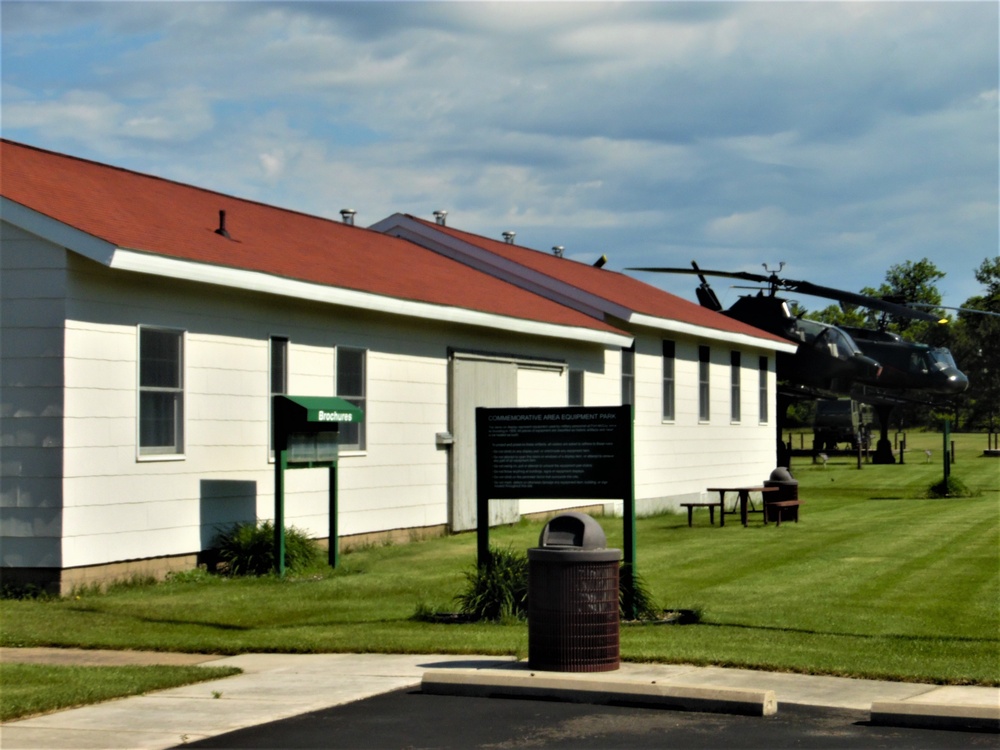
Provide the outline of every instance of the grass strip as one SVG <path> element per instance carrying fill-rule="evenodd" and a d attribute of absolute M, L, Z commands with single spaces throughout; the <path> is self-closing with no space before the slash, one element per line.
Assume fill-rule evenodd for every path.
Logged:
<path fill-rule="evenodd" d="M 0 665 L 0 721 L 9 721 L 27 716 L 96 703 L 116 698 L 138 695 L 159 690 L 228 677 L 241 672 L 239 668 L 229 667 L 174 666 L 77 666 L 4 663 Z"/>
<path fill-rule="evenodd" d="M 710 526 L 704 513 L 688 528 L 685 514 L 668 514 L 638 519 L 636 567 L 663 608 L 700 611 L 700 623 L 681 626 L 639 625 L 622 628 L 622 655 L 624 659 L 704 664 L 952 684 L 1000 685 L 1000 460 L 981 457 L 983 436 L 956 436 L 957 458 L 951 469 L 977 494 L 967 498 L 926 499 L 926 489 L 941 478 L 941 465 L 915 450 L 925 442 L 939 460 L 941 436 L 912 434 L 907 438 L 915 451 L 905 465 L 857 467 L 855 458 L 835 455 L 824 465 L 796 456 L 792 465 L 803 503 L 800 522 L 764 526 L 756 514 L 745 529 L 732 516 L 725 527 Z M 226 654 L 270 651 L 300 653 L 338 652 L 527 654 L 527 624 L 442 624 L 414 621 L 416 610 L 453 611 L 475 554 L 475 534 L 462 534 L 403 545 L 372 547 L 343 555 L 339 570 L 317 569 L 299 577 L 230 579 L 202 574 L 184 575 L 164 584 L 114 588 L 109 594 L 91 591 L 57 600 L 0 600 L 0 645 L 162 650 Z M 523 550 L 536 545 L 541 525 L 524 522 L 491 531 L 492 543 Z M 600 519 L 611 547 L 622 547 L 620 519 Z"/>

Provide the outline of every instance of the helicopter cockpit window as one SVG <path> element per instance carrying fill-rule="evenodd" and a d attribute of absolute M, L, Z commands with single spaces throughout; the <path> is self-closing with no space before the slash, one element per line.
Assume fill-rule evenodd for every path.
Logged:
<path fill-rule="evenodd" d="M 820 336 L 827 330 L 826 326 L 810 320 L 804 319 L 800 319 L 797 323 L 797 332 L 802 342 L 810 344 L 817 343 Z"/>
<path fill-rule="evenodd" d="M 844 332 L 838 328 L 833 327 L 829 329 L 827 334 L 831 341 L 835 341 L 842 358 L 848 358 L 861 353 L 855 342 Z"/>
<path fill-rule="evenodd" d="M 929 358 L 936 368 L 940 370 L 950 368 L 959 369 L 950 351 L 946 348 L 933 348 L 928 353 Z"/>
<path fill-rule="evenodd" d="M 852 339 L 838 328 L 803 319 L 799 321 L 800 328 L 806 335 L 806 341 L 817 347 L 826 347 L 832 356 L 842 360 L 848 359 L 860 351 Z"/>
<path fill-rule="evenodd" d="M 915 351 L 910 354 L 909 361 L 909 372 L 913 374 L 926 374 L 928 371 L 928 364 L 932 361 L 929 352 L 923 351 Z"/>

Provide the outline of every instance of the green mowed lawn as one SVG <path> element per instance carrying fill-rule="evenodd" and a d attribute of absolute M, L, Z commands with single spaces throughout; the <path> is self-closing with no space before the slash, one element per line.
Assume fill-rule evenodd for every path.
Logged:
<path fill-rule="evenodd" d="M 190 666 L 108 666 L 94 667 L 15 664 L 0 664 L 0 683 L 3 687 L 0 697 L 0 721 L 7 721 L 45 712 L 88 704 L 225 677 L 240 673 L 240 669 L 230 668 Z"/>
<path fill-rule="evenodd" d="M 640 519 L 637 525 L 637 568 L 662 608 L 699 610 L 701 621 L 694 625 L 623 624 L 620 647 L 624 659 L 720 665 L 946 683 L 1000 685 L 1000 460 L 980 457 L 985 436 L 956 436 L 959 447 L 952 473 L 977 493 L 969 498 L 923 499 L 928 487 L 941 479 L 940 435 L 909 435 L 911 450 L 906 465 L 857 467 L 853 458 L 833 458 L 826 467 L 796 457 L 793 466 L 803 504 L 800 522 L 764 525 L 756 514 L 746 529 L 730 516 L 725 527 L 709 526 L 707 512 L 696 513 L 694 527 L 688 528 L 685 515 L 669 514 Z M 245 651 L 467 653 L 527 655 L 527 624 L 435 624 L 414 619 L 417 610 L 452 611 L 475 557 L 475 534 L 465 534 L 416 543 L 368 548 L 342 555 L 342 567 L 290 578 L 232 579 L 196 574 L 158 585 L 128 587 L 54 600 L 11 600 L 0 602 L 0 643 L 6 646 L 42 645 L 237 653 Z M 542 524 L 524 522 L 492 531 L 491 542 L 519 550 L 535 546 Z M 621 546 L 621 519 L 602 518 L 611 546 Z M 928 463 L 919 442 L 925 438 L 933 452 Z"/>

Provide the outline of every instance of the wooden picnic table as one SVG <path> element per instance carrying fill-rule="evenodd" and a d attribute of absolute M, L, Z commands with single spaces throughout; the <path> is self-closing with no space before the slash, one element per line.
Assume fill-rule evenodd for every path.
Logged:
<path fill-rule="evenodd" d="M 751 486 L 743 486 L 739 487 L 713 487 L 707 488 L 707 492 L 719 492 L 720 526 L 724 526 L 726 513 L 734 514 L 738 504 L 741 521 L 745 528 L 748 524 L 748 506 L 753 506 L 749 493 L 756 492 L 766 492 L 777 491 L 779 487 Z M 725 495 L 732 492 L 737 493 L 737 501 L 732 510 L 727 511 L 725 507 Z M 762 507 L 759 512 L 764 512 Z M 754 506 L 754 512 L 758 512 Z"/>

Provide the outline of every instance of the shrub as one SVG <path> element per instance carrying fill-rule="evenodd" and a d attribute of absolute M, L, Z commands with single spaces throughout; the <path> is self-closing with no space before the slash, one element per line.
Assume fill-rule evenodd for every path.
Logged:
<path fill-rule="evenodd" d="M 960 480 L 953 476 L 949 476 L 946 482 L 943 480 L 931 486 L 928 491 L 927 497 L 932 498 L 967 497 L 973 496 L 970 489 Z"/>
<path fill-rule="evenodd" d="M 23 600 L 42 600 L 54 598 L 44 587 L 33 583 L 25 583 L 3 582 L 0 585 L 0 599 Z"/>
<path fill-rule="evenodd" d="M 626 604 L 630 592 L 634 603 L 635 620 L 659 620 L 662 615 L 662 610 L 655 601 L 644 578 L 638 572 L 634 577 L 629 574 L 631 566 L 623 563 L 619 572 L 619 609 L 621 620 L 632 620 L 632 612 L 626 612 Z"/>
<path fill-rule="evenodd" d="M 201 582 L 212 578 L 204 565 L 199 565 L 197 568 L 185 570 L 171 571 L 165 575 L 164 582 L 170 584 L 184 584 Z"/>
<path fill-rule="evenodd" d="M 268 520 L 253 522 L 241 522 L 219 532 L 213 540 L 213 546 L 217 551 L 219 561 L 227 575 L 260 576 L 272 572 L 275 566 L 274 523 Z M 321 558 L 321 551 L 316 543 L 302 531 L 288 526 L 285 530 L 285 566 L 288 571 L 294 572 L 316 565 Z"/>
<path fill-rule="evenodd" d="M 466 590 L 455 597 L 462 614 L 477 620 L 499 621 L 513 618 L 524 619 L 527 613 L 528 563 L 526 555 L 516 552 L 510 547 L 503 549 L 491 547 L 491 556 L 489 562 L 477 565 L 465 574 L 467 585 Z"/>
<path fill-rule="evenodd" d="M 460 606 L 460 613 L 476 620 L 502 621 L 513 618 L 522 620 L 527 616 L 528 600 L 528 561 L 526 556 L 509 548 L 503 549 L 491 548 L 491 561 L 466 572 L 467 589 L 455 597 Z M 623 563 L 619 572 L 619 616 L 624 620 L 632 620 L 631 612 L 626 614 L 625 603 L 629 594 L 633 597 L 635 609 L 635 620 L 656 620 L 661 618 L 662 612 L 654 600 L 644 579 L 638 575 L 634 579 L 627 574 L 629 567 Z"/>

